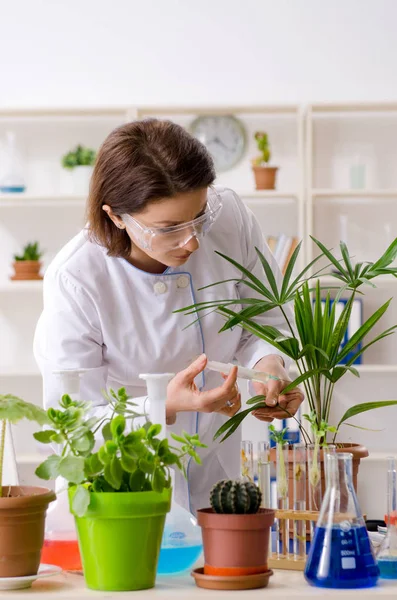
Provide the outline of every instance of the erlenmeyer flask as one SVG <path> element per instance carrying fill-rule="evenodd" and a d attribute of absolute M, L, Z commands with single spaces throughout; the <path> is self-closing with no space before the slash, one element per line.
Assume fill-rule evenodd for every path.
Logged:
<path fill-rule="evenodd" d="M 319 587 L 330 588 L 362 588 L 375 586 L 379 577 L 379 571 L 352 482 L 352 455 L 347 453 L 326 454 L 327 466 L 327 486 L 305 569 L 305 578 L 311 584 Z"/>

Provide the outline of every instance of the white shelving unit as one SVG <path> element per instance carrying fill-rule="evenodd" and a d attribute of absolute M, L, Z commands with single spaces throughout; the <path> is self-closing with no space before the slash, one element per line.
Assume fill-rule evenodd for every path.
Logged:
<path fill-rule="evenodd" d="M 326 246 L 337 249 L 340 238 L 346 242 L 353 259 L 373 261 L 380 255 L 397 235 L 397 173 L 395 167 L 397 156 L 397 103 L 373 104 L 319 104 L 308 106 L 306 114 L 306 174 L 306 232 L 321 240 Z M 354 365 L 360 373 L 360 379 L 349 374 L 339 381 L 333 405 L 334 420 L 354 404 L 371 401 L 397 399 L 396 387 L 397 375 L 397 336 L 392 335 L 367 350 L 361 365 Z M 395 450 L 395 433 L 392 424 L 396 421 L 397 409 L 393 407 L 360 414 L 353 422 L 361 427 L 383 430 L 373 433 L 345 427 L 343 433 L 347 438 L 367 445 L 372 453 L 383 456 L 384 452 Z M 363 309 L 365 319 L 390 298 L 396 295 L 397 279 L 392 276 L 382 276 L 375 281 L 376 288 L 364 286 Z M 369 339 L 397 322 L 397 300 L 393 299 L 387 312 Z M 361 170 L 363 189 L 352 189 L 352 168 L 358 165 L 365 165 Z M 338 280 L 330 276 L 322 276 L 320 281 L 323 287 L 338 285 Z M 307 259 L 311 260 L 317 253 L 315 244 L 307 246 Z"/>

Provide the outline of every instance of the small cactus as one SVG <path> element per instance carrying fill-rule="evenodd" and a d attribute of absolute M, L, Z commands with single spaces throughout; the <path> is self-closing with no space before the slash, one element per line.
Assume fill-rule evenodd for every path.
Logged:
<path fill-rule="evenodd" d="M 210 502 L 214 512 L 226 514 L 250 514 L 257 513 L 260 507 L 262 495 L 258 487 L 251 482 L 226 480 L 221 480 L 213 486 L 210 495 Z"/>

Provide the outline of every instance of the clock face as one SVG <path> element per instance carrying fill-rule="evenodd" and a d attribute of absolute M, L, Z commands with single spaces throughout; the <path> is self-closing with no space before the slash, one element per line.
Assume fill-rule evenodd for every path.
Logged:
<path fill-rule="evenodd" d="M 232 116 L 201 116 L 194 121 L 191 127 L 192 134 L 204 144 L 212 156 L 215 164 L 216 170 L 219 172 L 228 170 L 238 163 L 244 154 L 246 143 L 246 134 L 244 126 L 239 120 Z"/>

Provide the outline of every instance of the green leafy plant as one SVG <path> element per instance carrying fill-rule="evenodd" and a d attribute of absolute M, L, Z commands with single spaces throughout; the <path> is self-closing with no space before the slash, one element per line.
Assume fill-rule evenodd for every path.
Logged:
<path fill-rule="evenodd" d="M 95 162 L 96 156 L 95 150 L 85 147 L 79 144 L 75 149 L 63 156 L 62 160 L 62 164 L 64 168 L 70 170 L 78 166 L 93 166 Z"/>
<path fill-rule="evenodd" d="M 14 424 L 25 418 L 40 425 L 44 425 L 48 423 L 48 418 L 46 412 L 42 409 L 17 397 L 7 394 L 9 395 L 0 395 L 0 497 L 2 496 L 3 474 L 4 463 L 5 443 L 7 427 L 7 422 Z"/>
<path fill-rule="evenodd" d="M 287 432 L 288 428 L 284 428 L 280 431 L 277 431 L 271 423 L 269 426 L 270 438 L 276 443 L 277 453 L 277 488 L 279 497 L 283 498 L 287 498 L 288 492 L 288 482 L 287 473 L 283 450 L 284 446 L 288 444 L 288 442 L 285 436 Z"/>
<path fill-rule="evenodd" d="M 14 260 L 18 262 L 23 261 L 39 261 L 43 254 L 40 250 L 38 241 L 32 243 L 28 243 L 23 249 L 22 255 L 14 255 Z"/>
<path fill-rule="evenodd" d="M 120 388 L 116 394 L 112 389 L 107 397 L 112 410 L 111 416 L 106 418 L 90 417 L 90 403 L 72 400 L 67 394 L 62 397 L 59 409 L 49 408 L 47 414 L 51 429 L 38 432 L 33 436 L 40 442 L 46 444 L 60 444 L 62 448 L 61 454 L 52 454 L 36 470 L 37 477 L 47 480 L 60 476 L 65 478 L 73 489 L 72 512 L 78 516 L 84 516 L 90 502 L 90 492 L 137 492 L 152 491 L 161 492 L 171 485 L 170 466 L 176 466 L 186 475 L 185 458 L 191 458 L 200 465 L 201 461 L 196 448 L 206 446 L 200 442 L 198 434 L 192 435 L 183 432 L 181 436 L 171 434 L 173 439 L 179 443 L 178 447 L 171 446 L 167 439 L 158 439 L 162 425 L 147 422 L 140 428 L 133 428 L 134 419 L 143 415 L 136 412 L 136 404 L 129 399 L 124 388 Z M 97 451 L 94 451 L 95 435 L 100 429 L 104 441 Z M 132 426 L 127 429 L 128 420 L 132 422 Z"/>
<path fill-rule="evenodd" d="M 214 512 L 221 514 L 253 514 L 258 512 L 261 504 L 262 494 L 258 487 L 253 482 L 226 480 L 221 480 L 214 485 L 210 493 L 210 502 Z"/>
<path fill-rule="evenodd" d="M 242 274 L 234 280 L 256 292 L 251 298 L 227 299 L 198 303 L 177 311 L 200 317 L 212 311 L 220 313 L 226 320 L 221 332 L 239 326 L 261 339 L 293 360 L 298 368 L 298 376 L 284 389 L 284 393 L 302 384 L 310 411 L 311 427 L 308 432 L 300 421 L 299 426 L 304 440 L 308 443 L 316 441 L 318 432 L 323 432 L 320 444 L 326 443 L 330 412 L 335 386 L 347 372 L 359 378 L 359 372 L 353 366 L 354 361 L 370 347 L 395 332 L 397 324 L 367 340 L 368 336 L 388 309 L 391 299 L 386 302 L 367 318 L 345 345 L 341 346 L 347 332 L 354 301 L 358 295 L 362 296 L 365 286 L 376 287 L 374 281 L 379 277 L 386 275 L 397 277 L 397 268 L 391 266 L 397 255 L 397 237 L 376 262 L 352 262 L 347 247 L 342 241 L 340 245 L 341 259 L 314 237 L 311 238 L 321 252 L 295 276 L 294 271 L 301 247 L 301 242 L 293 253 L 280 285 L 276 281 L 271 266 L 265 256 L 256 248 L 257 254 L 263 269 L 263 279 L 259 278 L 237 262 L 224 254 L 218 253 Z M 228 420 L 215 434 L 215 439 L 223 435 L 222 442 L 236 430 L 247 415 L 259 408 L 266 408 L 263 396 L 256 396 L 247 403 L 249 407 Z M 383 400 L 352 405 L 341 417 L 333 430 L 335 440 L 341 426 L 353 417 L 368 410 L 397 404 L 397 400 Z M 274 309 L 280 310 L 284 316 L 288 329 L 287 334 L 272 326 L 264 324 L 257 318 Z M 331 275 L 337 285 L 324 289 L 321 285 L 320 275 Z M 337 317 L 336 306 L 337 301 L 344 293 L 348 297 L 341 314 Z M 288 319 L 287 304 L 294 307 L 296 326 Z M 238 313 L 232 309 L 235 304 L 244 305 Z M 318 268 L 319 259 L 328 261 L 324 267 Z M 323 423 L 328 427 L 324 432 Z M 330 266 L 334 269 L 327 273 Z M 224 281 L 211 284 L 217 285 Z M 284 409 L 288 418 L 289 413 Z"/>
<path fill-rule="evenodd" d="M 270 162 L 271 154 L 268 136 L 268 134 L 264 132 L 255 132 L 255 138 L 260 155 L 256 158 L 253 161 L 254 166 L 265 166 Z"/>

